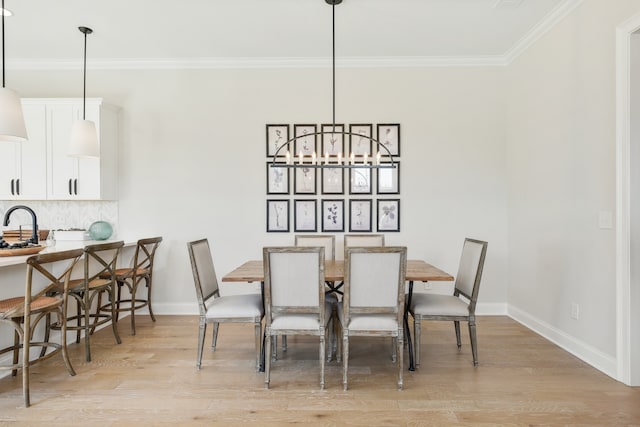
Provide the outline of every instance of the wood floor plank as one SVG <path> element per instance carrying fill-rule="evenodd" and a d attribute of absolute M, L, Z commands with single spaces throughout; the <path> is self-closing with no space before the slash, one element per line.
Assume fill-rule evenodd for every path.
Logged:
<path fill-rule="evenodd" d="M 553 425 L 581 426 L 640 425 L 640 389 L 628 387 L 608 377 L 507 317 L 481 317 L 478 322 L 479 366 L 474 369 L 467 335 L 463 335 L 463 350 L 457 350 L 452 324 L 444 322 L 424 322 L 421 352 L 421 367 L 415 372 L 404 371 L 404 390 L 397 391 L 397 370 L 390 357 L 392 344 L 386 339 L 358 338 L 350 342 L 349 391 L 342 390 L 342 367 L 334 361 L 326 364 L 326 391 L 319 390 L 318 341 L 312 337 L 290 337 L 287 351 L 278 350 L 278 360 L 272 364 L 271 389 L 264 390 L 264 376 L 254 370 L 253 329 L 251 325 L 221 325 L 217 351 L 212 352 L 209 330 L 201 370 L 195 368 L 197 333 L 197 316 L 159 316 L 154 324 L 146 315 L 137 318 L 137 336 L 128 335 L 128 319 L 121 320 L 122 344 L 116 346 L 109 328 L 96 332 L 92 340 L 92 363 L 84 362 L 84 344 L 70 344 L 70 353 L 77 375 L 69 377 L 60 359 L 54 358 L 32 368 L 32 408 L 22 407 L 21 378 L 0 377 L 0 425 L 196 425 L 247 425 L 277 426 L 287 423 L 302 423 L 314 425 L 421 426 L 508 426 Z"/>

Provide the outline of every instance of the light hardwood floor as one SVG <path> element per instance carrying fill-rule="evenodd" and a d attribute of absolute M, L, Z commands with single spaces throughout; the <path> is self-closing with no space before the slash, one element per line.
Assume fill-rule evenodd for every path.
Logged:
<path fill-rule="evenodd" d="M 69 349 L 78 376 L 70 377 L 57 357 L 32 368 L 31 408 L 23 408 L 20 377 L 0 379 L 0 425 L 225 425 L 252 424 L 266 426 L 299 423 L 318 425 L 425 425 L 511 426 L 540 425 L 640 425 L 640 389 L 628 387 L 606 376 L 507 317 L 481 317 L 478 322 L 479 355 L 480 365 L 474 369 L 467 335 L 463 335 L 463 349 L 457 350 L 452 324 L 447 322 L 424 322 L 423 328 L 422 365 L 417 372 L 405 372 L 404 391 L 396 388 L 397 371 L 390 360 L 391 342 L 387 339 L 352 338 L 350 353 L 349 392 L 342 391 L 340 366 L 334 361 L 327 364 L 326 390 L 320 392 L 316 340 L 311 337 L 290 337 L 287 350 L 272 367 L 271 390 L 264 390 L 263 374 L 254 371 L 253 328 L 248 325 L 221 325 L 217 352 L 211 352 L 209 332 L 201 371 L 195 368 L 196 352 L 197 316 L 159 316 L 155 324 L 146 316 L 138 316 L 136 337 L 128 335 L 128 318 L 120 321 L 122 345 L 115 345 L 110 327 L 97 332 L 92 341 L 92 362 L 85 363 L 82 345 L 72 344 Z"/>

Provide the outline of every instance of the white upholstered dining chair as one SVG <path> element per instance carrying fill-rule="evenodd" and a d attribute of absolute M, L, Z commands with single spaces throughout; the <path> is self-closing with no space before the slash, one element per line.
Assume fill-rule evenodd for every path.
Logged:
<path fill-rule="evenodd" d="M 278 336 L 291 335 L 310 335 L 319 337 L 320 387 L 324 389 L 325 353 L 325 343 L 327 331 L 327 324 L 331 316 L 332 310 L 331 304 L 325 302 L 324 263 L 324 247 L 264 247 L 263 252 L 265 309 L 265 355 L 271 354 L 272 339 Z M 270 381 L 271 357 L 265 357 L 265 388 L 269 388 Z"/>
<path fill-rule="evenodd" d="M 346 249 L 345 270 L 345 291 L 342 303 L 339 307 L 339 317 L 342 330 L 343 344 L 343 386 L 346 391 L 348 387 L 349 339 L 352 336 L 391 337 L 395 339 L 396 345 L 398 372 L 398 388 L 403 389 L 403 360 L 404 326 L 403 320 L 405 304 L 406 247 L 354 247 Z"/>
<path fill-rule="evenodd" d="M 325 251 L 324 252 L 326 260 L 335 260 L 335 236 L 327 234 L 311 234 L 307 235 L 295 235 L 295 246 L 306 247 L 324 247 Z"/>
<path fill-rule="evenodd" d="M 207 326 L 208 322 L 213 324 L 213 330 L 212 351 L 216 349 L 219 324 L 224 322 L 253 323 L 255 328 L 256 369 L 259 370 L 261 362 L 261 355 L 262 321 L 264 313 L 262 298 L 261 294 L 231 295 L 221 296 L 209 245 L 207 238 L 195 241 L 187 242 L 200 313 L 197 358 L 197 368 L 201 369 L 202 356 Z"/>
<path fill-rule="evenodd" d="M 420 356 L 421 321 L 426 320 L 438 320 L 453 321 L 458 348 L 461 349 L 460 321 L 468 322 L 469 332 L 474 366 L 478 366 L 478 357 L 476 332 L 475 311 L 488 243 L 483 241 L 466 238 L 464 242 L 457 275 L 455 282 L 453 295 L 447 295 L 420 293 L 413 293 L 410 304 L 409 313 L 414 317 L 415 365 L 419 366 Z"/>

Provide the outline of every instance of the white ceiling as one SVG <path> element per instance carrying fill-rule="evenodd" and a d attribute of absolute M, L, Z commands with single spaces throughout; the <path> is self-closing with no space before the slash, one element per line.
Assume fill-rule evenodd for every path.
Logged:
<path fill-rule="evenodd" d="M 82 60 L 83 38 L 77 26 L 90 26 L 95 32 L 88 36 L 88 64 L 126 61 L 237 60 L 251 58 L 284 60 L 288 58 L 325 59 L 331 56 L 331 7 L 322 0 L 223 0 L 5 0 L 5 6 L 15 14 L 5 19 L 6 65 L 17 67 L 21 65 L 66 63 L 76 65 Z M 432 58 L 497 58 L 501 61 L 535 32 L 581 0 L 346 0 L 336 7 L 336 57 L 353 59 Z"/>

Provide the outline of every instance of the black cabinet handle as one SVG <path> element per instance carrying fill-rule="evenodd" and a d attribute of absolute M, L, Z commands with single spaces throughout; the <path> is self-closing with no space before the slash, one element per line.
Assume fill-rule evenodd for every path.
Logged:
<path fill-rule="evenodd" d="M 68 191 L 69 195 L 72 195 L 72 181 L 71 177 L 68 181 Z"/>
<path fill-rule="evenodd" d="M 11 180 L 11 194 L 14 195 L 15 195 L 14 185 L 14 181 L 16 180 L 12 179 Z"/>
<path fill-rule="evenodd" d="M 16 179 L 16 191 L 17 195 L 20 195 L 20 179 Z"/>
<path fill-rule="evenodd" d="M 77 179 L 74 179 L 74 194 L 76 195 L 78 194 L 77 187 Z"/>

